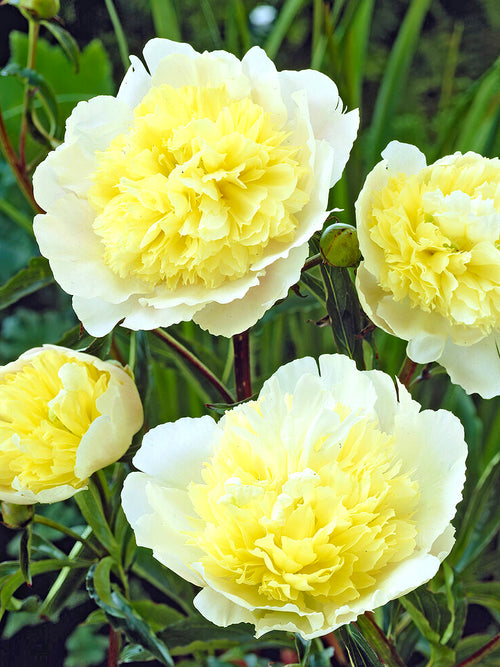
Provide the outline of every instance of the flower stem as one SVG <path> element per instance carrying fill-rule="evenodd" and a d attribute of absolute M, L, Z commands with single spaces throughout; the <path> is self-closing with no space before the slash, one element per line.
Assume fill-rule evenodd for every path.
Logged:
<path fill-rule="evenodd" d="M 414 375 L 417 367 L 417 363 L 406 357 L 405 361 L 401 369 L 398 377 L 400 382 L 408 389 Z"/>
<path fill-rule="evenodd" d="M 44 211 L 37 203 L 34 198 L 32 185 L 13 148 L 8 135 L 0 106 L 0 148 L 15 177 L 20 189 L 32 207 L 37 212 L 44 213 Z"/>
<path fill-rule="evenodd" d="M 486 655 L 490 653 L 499 647 L 500 647 L 500 634 L 497 634 L 496 636 L 480 649 L 468 658 L 457 665 L 457 667 L 470 667 L 473 665 L 479 664 Z"/>
<path fill-rule="evenodd" d="M 41 515 L 35 514 L 32 522 L 52 528 L 68 536 L 81 543 L 94 552 L 97 556 L 101 557 L 102 555 L 100 551 L 84 537 L 72 530 L 61 524 Z"/>
<path fill-rule="evenodd" d="M 304 264 L 302 271 L 307 271 L 322 263 L 323 259 L 320 253 L 316 253 L 318 254 L 314 255 L 307 260 Z"/>
<path fill-rule="evenodd" d="M 109 641 L 108 660 L 107 667 L 115 667 L 118 665 L 120 646 L 120 633 L 116 630 L 110 625 L 109 628 Z"/>
<path fill-rule="evenodd" d="M 367 612 L 358 618 L 356 623 L 360 630 L 371 645 L 383 663 L 388 667 L 405 667 L 405 664 L 397 652 L 393 644 L 388 638 L 375 621 L 374 616 L 372 612 Z"/>
<path fill-rule="evenodd" d="M 178 341 L 160 327 L 151 331 L 153 334 L 164 342 L 186 360 L 203 375 L 218 392 L 226 403 L 235 403 L 234 399 L 223 384 L 213 373 L 208 367 L 204 364 L 192 353 Z"/>
<path fill-rule="evenodd" d="M 250 362 L 249 343 L 249 330 L 233 336 L 234 360 L 234 367 L 237 401 L 241 401 L 249 398 L 252 394 Z"/>
<path fill-rule="evenodd" d="M 27 81 L 25 88 L 22 113 L 19 146 L 20 166 L 24 172 L 26 165 L 25 154 L 26 138 L 28 126 L 27 115 L 29 103 L 29 99 L 31 94 L 31 85 Z M 28 47 L 27 68 L 33 70 L 35 66 L 36 56 L 36 50 L 40 26 L 39 22 L 29 18 Z"/>

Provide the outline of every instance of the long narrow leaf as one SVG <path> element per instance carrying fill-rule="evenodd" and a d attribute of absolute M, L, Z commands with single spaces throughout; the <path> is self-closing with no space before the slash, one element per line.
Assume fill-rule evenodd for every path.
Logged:
<path fill-rule="evenodd" d="M 395 112 L 405 84 L 408 71 L 418 43 L 422 25 L 432 0 L 413 0 L 403 21 L 388 61 L 375 105 L 369 136 L 367 148 L 368 168 L 372 166 L 385 146 L 391 126 L 391 120 Z"/>

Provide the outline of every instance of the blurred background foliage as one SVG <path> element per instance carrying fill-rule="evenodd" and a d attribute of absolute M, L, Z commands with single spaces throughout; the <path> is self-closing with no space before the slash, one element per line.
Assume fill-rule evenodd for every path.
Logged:
<path fill-rule="evenodd" d="M 335 79 L 346 108 L 361 108 L 361 130 L 342 180 L 332 191 L 331 204 L 344 209 L 339 219 L 354 223 L 354 203 L 367 173 L 380 158 L 380 152 L 392 138 L 417 144 L 430 161 L 451 152 L 473 150 L 491 158 L 500 154 L 500 5 L 497 0 L 333 0 L 277 0 L 265 3 L 270 21 L 263 25 L 256 10 L 265 4 L 248 0 L 115 0 L 61 0 L 60 24 L 73 36 L 80 50 L 77 69 L 48 30 L 43 28 L 37 48 L 36 70 L 43 84 L 33 102 L 26 148 L 27 169 L 29 173 L 63 137 L 65 120 L 77 102 L 99 94 L 114 94 L 125 71 L 127 53 L 140 54 L 146 41 L 155 35 L 190 42 L 197 50 L 225 48 L 240 56 L 254 44 L 262 45 L 281 70 L 315 67 Z M 199 358 L 233 392 L 231 340 L 210 336 L 190 322 L 169 328 L 170 345 L 148 332 L 117 331 L 98 341 L 81 331 L 68 298 L 53 281 L 45 260 L 32 260 L 38 253 L 31 229 L 33 209 L 22 194 L 8 165 L 0 158 L 0 363 L 7 363 L 32 346 L 53 342 L 132 362 L 146 410 L 146 428 L 187 415 L 200 416 L 222 399 L 178 350 L 179 345 Z M 450 384 L 447 377 L 432 368 L 430 381 L 426 370 L 414 388 L 414 396 L 426 407 L 451 409 L 463 421 L 470 450 L 467 485 L 457 519 L 457 544 L 447 564 L 425 592 L 392 604 L 377 613 L 379 624 L 389 633 L 409 666 L 460 664 L 500 631 L 500 567 L 499 548 L 500 400 L 483 401 Z M 12 590 L 0 600 L 7 612 L 1 623 L 0 665 L 21 665 L 28 654 L 40 665 L 83 667 L 104 662 L 107 644 L 104 617 L 78 588 L 82 578 L 78 574 L 64 598 L 43 602 L 56 574 L 41 574 L 32 591 Z M 326 299 L 319 270 L 296 292 L 272 309 L 252 330 L 251 345 L 255 391 L 282 364 L 296 357 L 334 352 L 339 341 L 326 320 Z M 27 23 L 15 6 L 3 5 L 0 11 L 0 104 L 11 143 L 17 148 L 26 80 L 20 72 L 27 62 Z M 405 344 L 377 331 L 372 346 L 364 344 L 365 361 L 395 375 L 404 360 Z M 182 585 L 142 554 L 142 583 L 135 583 L 137 595 L 153 595 L 149 587 L 170 576 L 167 587 L 174 599 Z M 33 546 L 34 559 L 69 551 L 72 543 L 47 531 Z M 206 665 L 213 667 L 244 659 L 248 665 L 267 664 L 269 657 L 250 656 L 233 646 L 216 658 L 207 652 Z M 43 509 L 74 529 L 85 523 L 74 501 Z M 17 545 L 10 532 L 0 527 L 2 557 L 14 559 Z M 153 654 L 139 648 L 123 657 L 139 665 Z M 500 652 L 496 651 L 481 659 L 484 667 L 500 667 Z M 54 646 L 66 642 L 64 663 L 49 657 Z M 325 650 L 315 665 L 344 664 Z M 0 565 L 0 589 L 13 573 Z M 185 666 L 206 664 L 185 659 Z M 346 639 L 356 645 L 356 634 Z M 7 662 L 15 654 L 20 662 Z M 63 605 L 71 609 L 61 616 Z M 45 617 L 57 623 L 41 623 Z"/>

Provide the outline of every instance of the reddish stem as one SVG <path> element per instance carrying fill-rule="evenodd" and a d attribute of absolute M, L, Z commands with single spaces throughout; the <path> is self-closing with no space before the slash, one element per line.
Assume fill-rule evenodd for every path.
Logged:
<path fill-rule="evenodd" d="M 469 667 L 476 664 L 489 653 L 496 649 L 496 648 L 500 647 L 500 634 L 498 634 L 484 646 L 464 661 L 458 664 L 457 667 Z"/>
<path fill-rule="evenodd" d="M 205 364 L 178 341 L 164 330 L 160 328 L 152 330 L 152 333 L 168 345 L 191 364 L 195 368 L 207 379 L 218 392 L 225 403 L 234 403 L 234 399 L 222 383 Z"/>
<path fill-rule="evenodd" d="M 399 381 L 408 389 L 414 375 L 418 364 L 407 357 L 403 366 L 399 374 Z"/>
<path fill-rule="evenodd" d="M 119 658 L 120 642 L 120 638 L 119 631 L 114 630 L 114 629 L 110 624 L 109 638 L 108 667 L 117 667 Z"/>
<path fill-rule="evenodd" d="M 236 385 L 237 401 L 241 401 L 249 398 L 252 394 L 250 362 L 249 343 L 249 330 L 233 336 L 234 360 L 235 383 Z"/>

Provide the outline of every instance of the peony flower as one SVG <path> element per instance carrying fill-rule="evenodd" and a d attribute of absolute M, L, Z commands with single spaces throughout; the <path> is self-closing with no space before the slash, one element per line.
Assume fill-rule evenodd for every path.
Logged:
<path fill-rule="evenodd" d="M 143 419 L 142 405 L 134 382 L 125 370 L 114 363 L 102 361 L 90 355 L 61 347 L 48 345 L 27 351 L 19 359 L 0 368 L 0 500 L 15 504 L 50 503 L 65 499 L 86 488 L 86 481 L 92 473 L 119 459 L 129 447 L 132 437 L 141 427 Z"/>
<path fill-rule="evenodd" d="M 358 270 L 356 284 L 362 306 L 375 324 L 386 331 L 408 341 L 407 354 L 416 363 L 436 361 L 447 370 L 453 382 L 460 385 L 469 393 L 476 392 L 487 399 L 500 394 L 500 203 L 500 160 L 486 158 L 471 152 L 448 156 L 427 167 L 424 156 L 416 147 L 394 141 L 381 153 L 384 158 L 369 174 L 356 204 L 357 223 L 360 246 L 364 259 Z"/>
<path fill-rule="evenodd" d="M 150 329 L 192 319 L 211 333 L 229 336 L 247 329 L 298 280 L 308 249 L 308 240 L 325 222 L 329 188 L 340 178 L 356 135 L 359 119 L 357 110 L 344 114 L 336 85 L 323 74 L 311 70 L 278 72 L 260 47 L 252 48 L 241 61 L 225 51 L 199 54 L 188 45 L 155 38 L 145 46 L 144 56 L 149 72 L 135 56 L 116 97 L 100 96 L 78 104 L 67 122 L 65 140 L 38 168 L 34 177 L 35 198 L 48 213 L 36 217 L 34 229 L 42 254 L 48 258 L 56 280 L 73 298 L 74 309 L 90 334 L 101 336 L 119 322 L 132 329 Z"/>
<path fill-rule="evenodd" d="M 320 636 L 411 590 L 432 578 L 454 543 L 452 521 L 464 481 L 466 450 L 463 429 L 457 417 L 446 411 L 423 411 L 401 384 L 397 392 L 390 377 L 379 371 L 358 371 L 353 361 L 342 355 L 324 355 L 319 359 L 320 373 L 313 358 L 302 358 L 280 368 L 264 385 L 258 399 L 228 410 L 218 423 L 208 416 L 160 425 L 147 433 L 133 463 L 143 472 L 132 472 L 125 481 L 121 502 L 139 545 L 151 548 L 156 559 L 201 589 L 193 604 L 207 619 L 220 626 L 241 622 L 254 623 L 257 637 L 273 629 L 299 632 L 305 639 Z"/>

